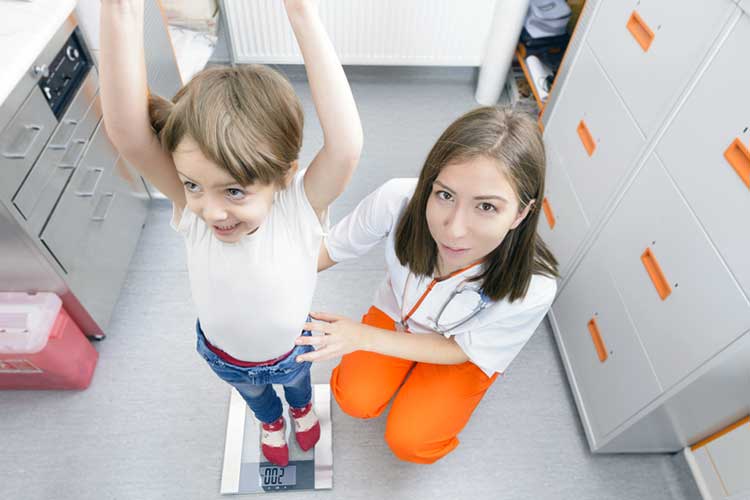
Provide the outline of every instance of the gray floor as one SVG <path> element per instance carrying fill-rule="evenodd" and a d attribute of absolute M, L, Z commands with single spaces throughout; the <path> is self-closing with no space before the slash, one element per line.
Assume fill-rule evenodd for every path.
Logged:
<path fill-rule="evenodd" d="M 96 344 L 101 357 L 91 388 L 81 392 L 0 392 L 0 492 L 7 499 L 218 499 L 229 390 L 194 353 L 193 314 L 181 239 L 168 228 L 169 206 L 162 201 L 154 202 L 105 340 Z M 545 321 L 502 379 L 490 389 L 462 434 L 459 449 L 431 467 L 404 463 L 392 456 L 382 438 L 385 418 L 365 422 L 349 418 L 333 402 L 334 448 L 334 490 L 314 493 L 279 493 L 283 498 L 404 499 L 442 498 L 447 499 L 700 499 L 685 462 L 678 456 L 661 455 L 593 456 L 588 449 L 551 330 Z M 354 69 L 350 76 L 365 130 L 364 158 L 350 186 L 332 208 L 332 220 L 337 220 L 367 193 L 391 177 L 415 175 L 433 141 L 450 121 L 475 105 L 470 71 L 426 72 L 419 70 L 377 73 Z M 382 252 L 376 251 L 355 264 L 345 264 L 321 274 L 314 309 L 359 317 L 367 308 L 375 288 L 383 276 Z M 306 84 L 296 81 L 308 118 L 303 162 L 308 162 L 322 140 Z M 313 382 L 326 382 L 335 363 L 327 362 L 314 366 Z"/>

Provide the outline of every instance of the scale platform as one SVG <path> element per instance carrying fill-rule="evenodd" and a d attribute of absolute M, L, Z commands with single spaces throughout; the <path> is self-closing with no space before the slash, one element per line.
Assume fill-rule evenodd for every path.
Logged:
<path fill-rule="evenodd" d="M 229 407 L 220 494 L 237 494 L 270 492 L 286 490 L 308 490 L 331 489 L 333 472 L 332 439 L 332 430 L 330 414 L 330 384 L 313 384 L 313 406 L 320 422 L 321 430 L 320 439 L 313 449 L 305 452 L 298 447 L 293 431 L 293 424 L 289 421 L 288 406 L 284 398 L 282 388 L 278 386 L 274 386 L 284 406 L 283 411 L 286 421 L 286 437 L 290 455 L 289 464 L 285 467 L 279 467 L 267 461 L 260 451 L 260 424 L 237 391 L 232 387 Z"/>

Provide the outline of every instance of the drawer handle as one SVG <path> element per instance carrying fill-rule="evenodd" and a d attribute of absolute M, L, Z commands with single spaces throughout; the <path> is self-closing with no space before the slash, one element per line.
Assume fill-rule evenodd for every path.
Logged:
<path fill-rule="evenodd" d="M 3 153 L 3 157 L 11 159 L 23 159 L 28 155 L 37 139 L 40 135 L 43 128 L 42 126 L 30 125 L 21 129 L 20 134 L 15 139 L 8 150 Z"/>
<path fill-rule="evenodd" d="M 78 124 L 78 121 L 70 119 L 63 122 L 60 126 L 52 141 L 49 145 L 50 149 L 58 150 L 67 148 L 68 145 Z"/>
<path fill-rule="evenodd" d="M 71 168 L 75 167 L 78 163 L 84 151 L 86 145 L 88 141 L 84 139 L 79 139 L 74 141 L 72 145 L 66 152 L 58 166 L 61 168 Z"/>
<path fill-rule="evenodd" d="M 651 44 L 655 38 L 655 34 L 637 12 L 633 11 L 627 23 L 627 29 L 646 53 L 649 49 Z"/>
<path fill-rule="evenodd" d="M 581 120 L 577 128 L 577 132 L 584 147 L 590 157 L 592 156 L 596 148 L 596 144 L 591 133 L 589 129 L 583 120 Z"/>
<path fill-rule="evenodd" d="M 608 353 L 602 338 L 595 318 L 592 318 L 588 323 L 588 328 L 600 362 L 605 362 L 608 358 Z"/>
<path fill-rule="evenodd" d="M 542 204 L 545 215 L 550 228 L 550 229 L 554 229 L 555 224 L 556 220 L 549 203 L 547 197 L 545 197 Z"/>
<path fill-rule="evenodd" d="M 661 299 L 664 300 L 670 295 L 672 290 L 659 264 L 654 255 L 648 247 L 641 256 L 641 259 L 645 268 L 649 275 Z"/>
<path fill-rule="evenodd" d="M 737 173 L 748 188 L 750 188 L 750 152 L 747 147 L 743 144 L 739 138 L 736 138 L 723 154 L 725 158 Z"/>
<path fill-rule="evenodd" d="M 99 182 L 105 169 L 97 167 L 90 167 L 84 176 L 79 187 L 79 190 L 75 192 L 75 195 L 79 197 L 92 197 L 96 191 Z M 85 187 L 90 185 L 90 187 Z"/>
<path fill-rule="evenodd" d="M 111 192 L 107 192 L 101 196 L 92 216 L 92 220 L 97 221 L 103 221 L 106 219 L 115 196 L 115 193 Z"/>

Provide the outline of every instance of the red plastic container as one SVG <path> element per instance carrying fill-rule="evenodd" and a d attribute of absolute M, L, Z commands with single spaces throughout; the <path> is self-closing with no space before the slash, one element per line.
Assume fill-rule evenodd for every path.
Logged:
<path fill-rule="evenodd" d="M 58 297 L 41 294 L 32 295 L 1 293 L 0 304 L 4 312 L 1 316 L 9 326 L 4 326 L 0 320 L 0 389 L 86 389 L 90 384 L 99 354 L 61 305 Z M 22 334 L 27 335 L 21 342 Z"/>

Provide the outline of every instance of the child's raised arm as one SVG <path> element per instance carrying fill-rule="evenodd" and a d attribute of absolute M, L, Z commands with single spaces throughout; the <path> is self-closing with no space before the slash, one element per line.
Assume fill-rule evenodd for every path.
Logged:
<path fill-rule="evenodd" d="M 101 0 L 101 55 L 100 59 L 101 95 L 105 126 L 109 137 L 122 155 L 139 170 L 141 174 L 180 208 L 185 206 L 185 194 L 170 154 L 164 151 L 151 125 L 148 107 L 148 92 L 143 38 L 144 0 Z"/>
<path fill-rule="evenodd" d="M 285 7 L 303 57 L 314 103 L 324 136 L 323 146 L 311 163 L 304 179 L 305 191 L 312 206 L 319 214 L 323 213 L 334 199 L 339 196 L 348 183 L 360 157 L 363 139 L 363 134 L 359 115 L 345 74 L 318 14 L 318 2 L 314 0 L 285 0 Z"/>

